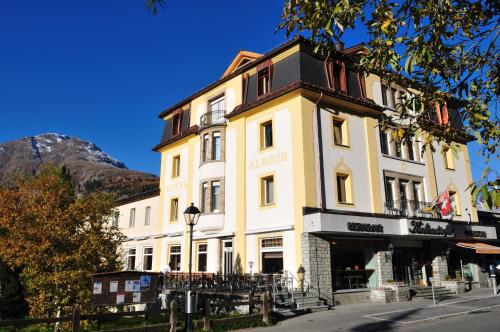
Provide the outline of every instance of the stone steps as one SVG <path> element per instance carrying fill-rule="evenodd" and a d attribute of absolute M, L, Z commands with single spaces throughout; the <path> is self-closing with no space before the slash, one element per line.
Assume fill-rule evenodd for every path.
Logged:
<path fill-rule="evenodd" d="M 412 287 L 412 291 L 415 293 L 412 297 L 423 298 L 432 298 L 433 294 L 432 293 L 432 287 L 426 287 L 420 286 L 418 287 Z M 450 290 L 444 287 L 438 286 L 440 287 L 434 287 L 434 296 L 437 297 L 441 298 L 442 297 L 446 297 L 454 295 Z"/>

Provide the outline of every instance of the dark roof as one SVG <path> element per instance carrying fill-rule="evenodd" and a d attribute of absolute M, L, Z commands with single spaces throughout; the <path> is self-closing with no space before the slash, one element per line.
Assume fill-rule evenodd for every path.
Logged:
<path fill-rule="evenodd" d="M 118 199 L 116 203 L 117 203 L 117 206 L 128 204 L 134 202 L 153 197 L 161 195 L 160 194 L 160 190 L 159 188 L 157 189 L 150 190 L 123 197 Z"/>
<path fill-rule="evenodd" d="M 189 136 L 193 134 L 197 134 L 199 130 L 199 126 L 197 125 L 193 125 L 195 126 L 192 126 L 186 131 L 178 135 L 155 146 L 152 150 L 156 152 L 161 148 L 177 141 L 185 137 Z"/>
<path fill-rule="evenodd" d="M 294 90 L 301 88 L 316 92 L 322 92 L 324 95 L 341 99 L 347 101 L 355 103 L 359 105 L 371 108 L 377 111 L 383 111 L 384 108 L 378 105 L 370 99 L 364 99 L 351 96 L 336 90 L 329 89 L 307 82 L 300 80 L 287 85 L 280 89 L 272 92 L 248 104 L 242 104 L 234 108 L 232 112 L 226 115 L 226 118 L 230 118 L 242 113 L 250 109 L 286 94 Z"/>

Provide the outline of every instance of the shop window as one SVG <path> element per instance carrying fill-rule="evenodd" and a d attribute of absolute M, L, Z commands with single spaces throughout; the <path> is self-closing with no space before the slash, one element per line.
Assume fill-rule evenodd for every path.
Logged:
<path fill-rule="evenodd" d="M 336 117 L 333 117 L 332 123 L 333 129 L 333 140 L 335 145 L 344 146 L 348 146 L 348 134 L 347 121 L 344 119 Z"/>
<path fill-rule="evenodd" d="M 263 206 L 267 205 L 271 205 L 275 203 L 275 199 L 274 195 L 275 191 L 274 184 L 274 176 L 272 175 L 261 178 L 261 205 Z"/>
<path fill-rule="evenodd" d="M 220 182 L 218 181 L 213 181 L 211 185 L 211 212 L 219 212 L 220 210 L 220 202 Z"/>
<path fill-rule="evenodd" d="M 450 170 L 454 170 L 455 168 L 452 150 L 448 147 L 444 147 L 446 148 L 443 148 L 443 157 L 445 168 Z"/>
<path fill-rule="evenodd" d="M 257 75 L 258 76 L 257 83 L 257 95 L 258 97 L 266 94 L 271 91 L 271 82 L 270 69 L 271 68 L 267 67 L 259 71 Z"/>
<path fill-rule="evenodd" d="M 132 249 L 128 249 L 127 256 L 127 270 L 133 271 L 134 269 L 135 271 L 136 261 L 136 249 L 134 248 L 130 248 Z"/>
<path fill-rule="evenodd" d="M 271 120 L 260 124 L 260 140 L 261 144 L 260 145 L 261 149 L 264 149 L 269 148 L 273 146 L 273 127 L 272 122 Z"/>
<path fill-rule="evenodd" d="M 150 225 L 151 213 L 151 208 L 150 206 L 146 206 L 145 211 L 145 218 L 144 225 Z"/>
<path fill-rule="evenodd" d="M 221 160 L 221 137 L 220 132 L 214 132 L 212 135 L 212 160 L 217 161 Z"/>
<path fill-rule="evenodd" d="M 283 273 L 283 241 L 282 237 L 276 237 L 274 238 L 267 238 L 261 240 L 261 267 L 262 273 Z"/>
<path fill-rule="evenodd" d="M 202 184 L 201 193 L 201 212 L 206 213 L 207 211 L 207 207 L 206 209 L 208 197 L 208 184 L 207 182 L 203 182 Z"/>
<path fill-rule="evenodd" d="M 180 155 L 178 155 L 173 157 L 172 166 L 172 177 L 178 177 L 180 174 Z"/>
<path fill-rule="evenodd" d="M 169 266 L 171 271 L 180 271 L 181 269 L 181 246 L 179 245 L 170 245 L 169 250 Z"/>
<path fill-rule="evenodd" d="M 334 277 L 334 281 L 335 289 L 339 290 L 342 289 L 362 289 L 368 287 L 368 280 L 375 270 L 366 268 L 365 252 L 359 249 L 339 248 L 335 248 L 333 251 Z"/>
<path fill-rule="evenodd" d="M 338 203 L 343 204 L 351 204 L 353 203 L 352 199 L 351 182 L 351 176 L 348 174 L 341 173 L 337 173 L 336 176 L 337 195 L 337 199 Z"/>
<path fill-rule="evenodd" d="M 202 162 L 206 162 L 208 161 L 209 145 L 209 136 L 208 134 L 204 134 L 203 136 L 202 147 Z"/>
<path fill-rule="evenodd" d="M 129 228 L 133 228 L 135 225 L 135 220 L 136 210 L 135 208 L 131 208 L 130 210 L 129 219 Z"/>
<path fill-rule="evenodd" d="M 197 271 L 200 272 L 206 272 L 207 270 L 207 244 L 205 243 L 199 243 L 197 247 Z"/>
<path fill-rule="evenodd" d="M 449 191 L 450 201 L 451 199 L 451 204 L 454 210 L 455 215 L 457 216 L 461 216 L 460 201 L 458 195 L 458 193 L 454 191 Z"/>
<path fill-rule="evenodd" d="M 144 271 L 148 271 L 152 270 L 153 260 L 153 248 L 151 247 L 147 247 L 143 249 L 143 269 Z"/>
<path fill-rule="evenodd" d="M 177 221 L 178 219 L 178 208 L 179 204 L 178 198 L 172 198 L 170 202 L 170 221 L 173 222 Z"/>

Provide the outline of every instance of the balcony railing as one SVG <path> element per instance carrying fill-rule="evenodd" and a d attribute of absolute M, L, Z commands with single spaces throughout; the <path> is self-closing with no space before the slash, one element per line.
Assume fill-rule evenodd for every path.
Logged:
<path fill-rule="evenodd" d="M 394 201 L 385 202 L 384 206 L 386 214 L 395 215 L 403 217 L 413 217 L 430 218 L 434 218 L 438 219 L 439 215 L 433 207 L 431 202 L 427 202 L 411 200 L 396 200 Z"/>
<path fill-rule="evenodd" d="M 217 110 L 213 111 L 210 111 L 204 114 L 200 117 L 200 130 L 207 127 L 214 125 L 218 125 L 225 124 L 226 122 L 226 117 L 225 119 L 226 111 L 224 110 Z"/>

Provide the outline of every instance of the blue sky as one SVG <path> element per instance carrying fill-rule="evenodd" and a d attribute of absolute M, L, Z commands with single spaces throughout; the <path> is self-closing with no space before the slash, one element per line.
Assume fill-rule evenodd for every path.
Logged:
<path fill-rule="evenodd" d="M 143 0 L 115 1 L 91 0 L 80 1 L 52 0 L 46 1 L 27 0 L 23 1 L 0 1 L 0 143 L 45 132 L 56 132 L 92 141 L 112 156 L 124 162 L 130 168 L 159 174 L 159 155 L 150 149 L 160 141 L 163 123 L 157 116 L 162 110 L 219 78 L 239 50 L 244 49 L 260 53 L 265 52 L 284 42 L 284 34 L 274 32 L 280 20 L 282 1 L 257 0 L 251 1 L 168 1 L 167 8 L 154 18 L 146 9 Z M 482 160 L 474 156 L 477 148 L 471 146 L 472 169 L 475 177 L 480 176 Z M 348 34 L 344 40 L 347 46 L 362 42 L 367 35 L 358 32 Z"/>

